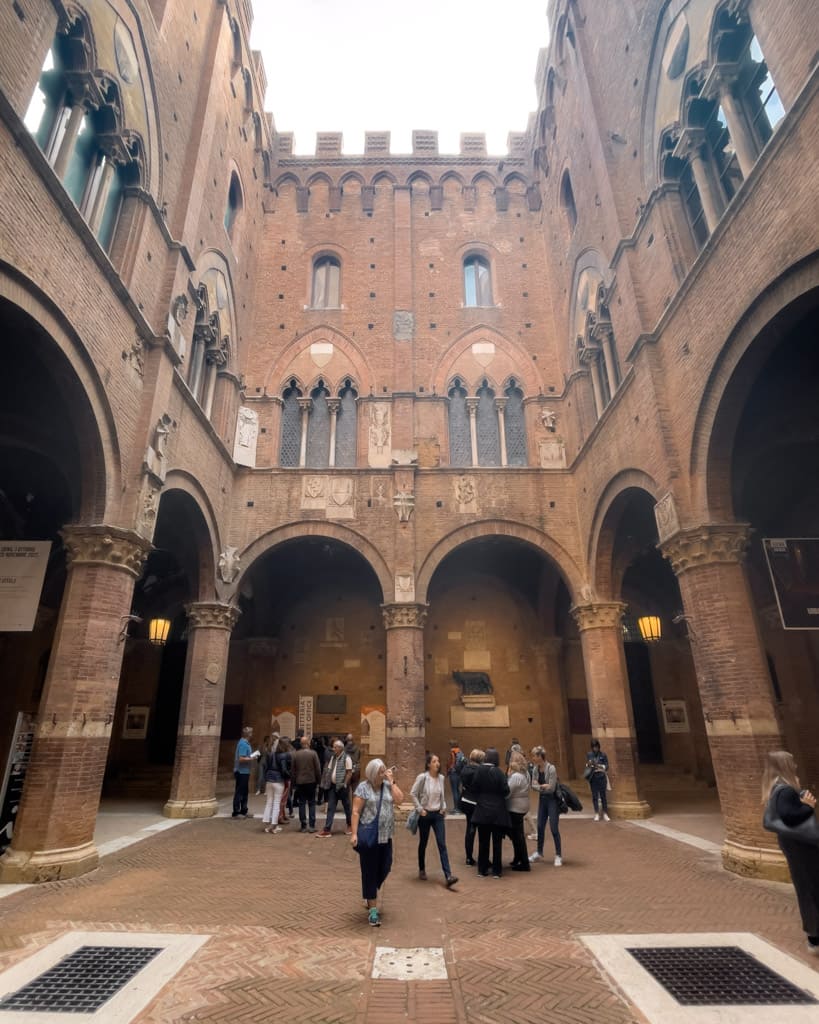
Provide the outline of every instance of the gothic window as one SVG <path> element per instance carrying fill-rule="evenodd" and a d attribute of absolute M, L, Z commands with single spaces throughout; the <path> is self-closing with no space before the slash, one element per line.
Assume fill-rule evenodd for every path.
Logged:
<path fill-rule="evenodd" d="M 457 377 L 449 393 L 449 434 L 450 462 L 453 467 L 464 467 L 472 465 L 472 450 L 469 419 L 466 404 L 467 393 Z"/>
<path fill-rule="evenodd" d="M 506 400 L 503 412 L 507 462 L 508 466 L 525 466 L 527 462 L 527 450 L 523 403 L 523 394 L 513 377 L 504 392 Z"/>
<path fill-rule="evenodd" d="M 674 134 L 668 133 L 663 137 L 661 163 L 663 180 L 678 183 L 682 202 L 691 231 L 698 249 L 704 245 L 709 235 L 709 229 L 707 224 L 700 194 L 690 162 L 674 155 L 676 140 Z"/>
<path fill-rule="evenodd" d="M 470 255 L 464 261 L 464 304 L 468 307 L 484 307 L 493 305 L 491 277 L 491 271 L 489 262 L 485 257 L 477 255 Z"/>
<path fill-rule="evenodd" d="M 560 188 L 560 202 L 566 221 L 569 237 L 573 234 L 577 221 L 577 213 L 574 195 L 570 175 L 567 169 L 563 175 Z"/>
<path fill-rule="evenodd" d="M 311 307 L 319 309 L 340 308 L 340 261 L 335 256 L 325 255 L 316 259 L 313 264 Z"/>
<path fill-rule="evenodd" d="M 357 394 L 351 381 L 347 379 L 339 395 L 339 408 L 337 416 L 335 443 L 335 466 L 340 467 L 352 467 L 356 465 L 357 445 L 357 407 L 356 400 Z"/>
<path fill-rule="evenodd" d="M 301 411 L 299 403 L 302 393 L 298 387 L 297 382 L 293 379 L 284 391 L 281 422 L 280 461 L 281 467 L 295 467 L 299 466 L 301 435 Z"/>
<path fill-rule="evenodd" d="M 476 414 L 477 444 L 478 466 L 499 466 L 501 462 L 498 410 L 495 403 L 495 394 L 485 379 L 477 393 L 478 400 Z"/>
<path fill-rule="evenodd" d="M 310 468 L 325 468 L 329 466 L 330 443 L 330 413 L 328 404 L 329 392 L 321 379 L 317 387 L 312 391 L 310 397 L 312 401 L 308 422 L 307 431 L 306 465 Z"/>
<path fill-rule="evenodd" d="M 615 339 L 608 308 L 604 301 L 605 290 L 600 272 L 593 268 L 587 268 L 580 273 L 576 290 L 574 323 L 575 345 L 578 362 L 587 368 L 591 382 L 595 408 L 598 416 L 602 414 L 617 390 L 621 379 Z"/>
<path fill-rule="evenodd" d="M 241 186 L 237 173 L 234 170 L 231 175 L 226 204 L 224 219 L 224 226 L 231 241 L 234 241 L 234 236 L 237 222 L 243 207 L 243 198 Z"/>

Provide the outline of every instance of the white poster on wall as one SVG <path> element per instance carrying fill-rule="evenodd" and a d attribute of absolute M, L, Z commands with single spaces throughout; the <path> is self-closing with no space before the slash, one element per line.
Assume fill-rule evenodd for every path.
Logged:
<path fill-rule="evenodd" d="M 32 631 L 34 625 L 51 547 L 51 541 L 0 541 L 0 632 Z"/>

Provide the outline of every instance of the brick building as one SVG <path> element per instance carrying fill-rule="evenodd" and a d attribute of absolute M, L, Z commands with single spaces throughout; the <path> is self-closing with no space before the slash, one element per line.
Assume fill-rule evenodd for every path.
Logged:
<path fill-rule="evenodd" d="M 439 154 L 435 132 L 415 131 L 410 154 L 392 154 L 388 131 L 368 132 L 364 155 L 345 155 L 340 134 L 320 134 L 314 156 L 300 156 L 263 109 L 265 67 L 249 46 L 249 0 L 19 0 L 0 11 L 0 312 L 5 369 L 0 386 L 0 526 L 7 580 L 13 553 L 50 541 L 37 611 L 26 624 L 21 595 L 2 598 L 0 746 L 5 764 L 29 726 L 33 740 L 11 844 L 0 862 L 3 881 L 66 878 L 95 866 L 94 824 L 102 786 L 161 793 L 169 816 L 213 815 L 217 772 L 229 772 L 239 728 L 351 732 L 408 776 L 454 735 L 464 747 L 543 742 L 565 777 L 579 774 L 592 733 L 611 757 L 615 815 L 648 816 L 640 766 L 659 762 L 717 784 L 726 827 L 725 866 L 745 874 L 781 875 L 781 856 L 759 824 L 759 772 L 765 751 L 785 746 L 796 754 L 804 779 L 819 782 L 816 632 L 784 629 L 766 560 L 764 539 L 818 537 L 819 188 L 819 28 L 811 0 L 634 0 L 621 4 L 551 0 L 552 39 L 537 63 L 538 109 L 504 155 L 487 155 L 483 135 L 463 134 L 459 154 Z M 769 544 L 787 625 L 811 625 L 819 583 L 814 545 Z"/>

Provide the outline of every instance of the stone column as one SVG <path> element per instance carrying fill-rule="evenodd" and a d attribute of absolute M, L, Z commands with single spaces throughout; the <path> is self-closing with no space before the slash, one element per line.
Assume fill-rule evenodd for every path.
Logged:
<path fill-rule="evenodd" d="M 777 720 L 766 656 L 760 635 L 748 583 L 741 563 L 751 534 L 746 524 L 712 524 L 681 530 L 660 545 L 678 577 L 709 743 L 726 832 L 722 855 L 724 867 L 740 874 L 783 880 L 788 876 L 774 835 L 761 828 L 760 781 L 766 753 L 783 748 L 783 740 Z"/>
<path fill-rule="evenodd" d="M 478 466 L 478 456 L 477 427 L 476 418 L 479 399 L 475 397 L 467 397 L 466 403 L 469 419 L 471 444 L 472 466 Z"/>
<path fill-rule="evenodd" d="M 696 183 L 709 233 L 714 232 L 722 213 L 722 204 L 715 190 L 712 176 L 703 156 L 703 148 L 706 143 L 704 129 L 687 127 L 683 132 L 673 154 L 678 159 L 688 160 Z"/>
<path fill-rule="evenodd" d="M 424 638 L 423 630 L 428 611 L 428 605 L 413 603 L 389 603 L 381 606 L 386 634 L 386 764 L 398 766 L 398 783 L 405 793 L 418 772 L 423 770 L 425 758 Z"/>
<path fill-rule="evenodd" d="M 736 66 L 715 65 L 710 71 L 702 92 L 704 96 L 714 99 L 722 108 L 731 140 L 734 146 L 742 176 L 747 179 L 756 161 L 757 155 L 756 146 L 745 116 L 733 92 L 739 76 Z"/>
<path fill-rule="evenodd" d="M 74 150 L 82 122 L 86 114 L 86 110 L 82 102 L 77 102 L 71 109 L 59 147 L 53 161 L 53 166 L 55 174 L 58 178 L 62 179 L 66 172 L 71 157 Z"/>
<path fill-rule="evenodd" d="M 623 644 L 622 617 L 626 606 L 618 601 L 574 606 L 571 611 L 580 633 L 593 736 L 600 739 L 602 749 L 609 757 L 612 792 L 609 804 L 614 816 L 626 818 L 644 818 L 650 816 L 652 810 L 640 793 L 636 767 L 636 740 Z"/>
<path fill-rule="evenodd" d="M 499 430 L 500 453 L 501 465 L 503 467 L 508 465 L 505 429 L 505 419 L 504 414 L 508 399 L 505 397 L 495 399 L 495 405 L 497 410 Z"/>
<path fill-rule="evenodd" d="M 305 467 L 306 462 L 309 416 L 312 406 L 312 398 L 299 398 L 298 402 L 301 412 L 301 429 L 300 446 L 299 465 L 301 468 Z"/>
<path fill-rule="evenodd" d="M 41 882 L 78 876 L 97 866 L 99 858 L 93 839 L 115 708 L 125 639 L 134 588 L 151 544 L 131 531 L 103 525 L 65 527 L 62 534 L 67 553 L 68 575 L 35 731 L 30 764 L 10 850 L 0 859 L 0 882 Z"/>
<path fill-rule="evenodd" d="M 540 691 L 540 699 L 542 723 L 542 741 L 550 761 L 557 765 L 562 777 L 567 779 L 574 776 L 574 762 L 568 726 L 568 707 L 561 665 L 563 642 L 562 637 L 547 637 L 537 645 L 539 652 L 542 648 L 543 666 L 543 680 Z"/>
<path fill-rule="evenodd" d="M 193 818 L 213 816 L 217 809 L 215 792 L 228 651 L 232 630 L 238 618 L 239 609 L 220 603 L 195 603 L 188 607 L 188 647 L 178 729 L 175 760 L 170 796 L 162 812 L 170 818 Z"/>
<path fill-rule="evenodd" d="M 337 418 L 341 403 L 341 399 L 336 398 L 327 399 L 327 404 L 330 417 L 329 461 L 329 468 L 335 467 L 336 452 Z"/>

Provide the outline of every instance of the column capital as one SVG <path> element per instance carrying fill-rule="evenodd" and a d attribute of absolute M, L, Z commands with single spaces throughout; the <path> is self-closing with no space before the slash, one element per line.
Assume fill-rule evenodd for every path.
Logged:
<path fill-rule="evenodd" d="M 204 628 L 211 629 L 223 629 L 229 632 L 233 630 L 240 615 L 240 610 L 234 606 L 217 602 L 196 602 L 185 606 L 188 618 L 188 629 L 195 629 Z"/>
<path fill-rule="evenodd" d="M 480 399 L 476 397 L 467 397 L 465 402 L 468 412 L 471 417 L 476 415 Z"/>
<path fill-rule="evenodd" d="M 589 604 L 573 606 L 570 610 L 580 632 L 598 628 L 621 628 L 623 614 L 628 606 L 622 602 L 599 602 Z"/>
<path fill-rule="evenodd" d="M 152 547 L 150 542 L 131 530 L 99 524 L 97 525 L 67 525 L 60 532 L 67 554 L 67 562 L 70 569 L 79 564 L 99 565 L 124 571 L 138 579 L 141 574 L 145 560 Z"/>
<path fill-rule="evenodd" d="M 308 397 L 297 398 L 298 405 L 303 413 L 310 411 L 313 403 L 312 398 Z"/>
<path fill-rule="evenodd" d="M 508 402 L 508 397 L 505 396 L 501 397 L 497 397 L 494 399 L 495 407 L 500 411 L 504 410 Z"/>
<path fill-rule="evenodd" d="M 340 410 L 341 402 L 340 398 L 330 398 L 326 400 L 329 413 L 332 416 L 336 416 Z"/>
<path fill-rule="evenodd" d="M 426 621 L 429 605 L 419 603 L 386 603 L 381 605 L 384 627 L 387 630 L 398 628 L 412 628 L 423 629 Z"/>
<path fill-rule="evenodd" d="M 699 526 L 682 530 L 666 540 L 659 546 L 661 552 L 670 562 L 676 575 L 680 575 L 690 569 L 704 565 L 720 563 L 741 563 L 750 541 L 751 533 L 750 525 L 746 523 L 726 523 L 722 524 L 703 524 Z"/>

